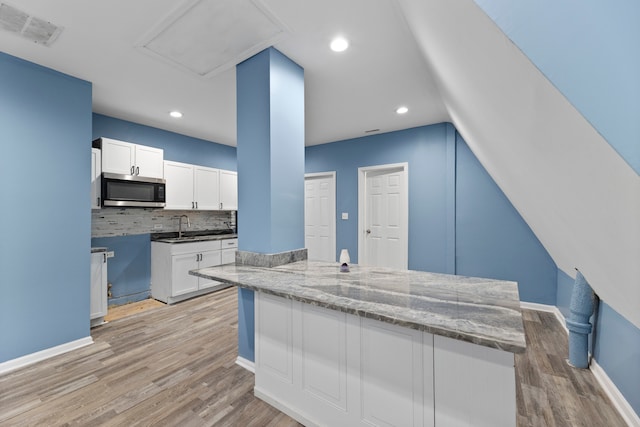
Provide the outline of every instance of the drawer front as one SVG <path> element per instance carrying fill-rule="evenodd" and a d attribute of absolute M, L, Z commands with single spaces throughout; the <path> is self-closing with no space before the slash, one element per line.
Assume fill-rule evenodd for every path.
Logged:
<path fill-rule="evenodd" d="M 238 239 L 236 238 L 232 238 L 234 239 L 225 239 L 221 240 L 221 244 L 222 244 L 221 248 L 224 249 L 233 248 L 237 248 L 238 246 Z"/>
<path fill-rule="evenodd" d="M 204 241 L 185 243 L 179 243 L 171 244 L 171 255 L 208 251 L 221 249 L 221 240 L 215 240 L 213 241 Z"/>

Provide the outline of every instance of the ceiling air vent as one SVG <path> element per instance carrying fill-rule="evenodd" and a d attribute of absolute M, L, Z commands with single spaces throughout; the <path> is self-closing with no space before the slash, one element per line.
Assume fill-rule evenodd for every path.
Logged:
<path fill-rule="evenodd" d="M 63 28 L 55 25 L 42 19 L 32 16 L 27 13 L 5 3 L 0 3 L 0 28 L 17 34 L 29 40 L 42 45 L 49 46 L 54 42 L 61 32 Z"/>
<path fill-rule="evenodd" d="M 272 13 L 262 0 L 185 0 L 182 4 L 141 39 L 137 44 L 137 48 L 149 55 L 201 77 L 211 77 L 234 66 L 244 60 L 283 39 L 289 32 L 285 24 Z"/>

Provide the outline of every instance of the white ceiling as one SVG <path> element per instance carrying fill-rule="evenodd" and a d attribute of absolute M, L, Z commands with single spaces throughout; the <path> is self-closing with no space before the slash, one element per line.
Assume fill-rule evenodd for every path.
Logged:
<path fill-rule="evenodd" d="M 232 146 L 236 144 L 236 108 L 235 67 L 203 77 L 145 52 L 140 46 L 156 34 L 160 25 L 180 11 L 196 5 L 202 0 L 117 0 L 105 1 L 69 0 L 12 0 L 9 4 L 37 17 L 64 28 L 55 42 L 47 47 L 0 29 L 0 50 L 93 83 L 93 111 L 98 113 Z M 385 132 L 450 120 L 436 86 L 395 0 L 252 0 L 287 29 L 273 46 L 305 68 L 306 146 L 366 135 L 365 131 L 375 129 Z M 344 53 L 333 53 L 327 45 L 335 35 L 344 35 L 350 42 L 350 48 Z M 235 11 L 226 24 L 233 26 L 241 25 L 244 18 Z M 225 53 L 218 38 L 212 37 L 210 50 Z M 185 117 L 177 120 L 169 117 L 168 112 L 175 109 L 182 111 Z M 172 39 L 169 47 L 180 47 L 190 38 L 185 35 L 185 40 Z M 409 113 L 399 116 L 394 111 L 400 105 L 409 106 Z M 190 47 L 207 49 L 206 43 L 189 43 Z M 224 34 L 225 29 L 213 29 L 213 33 Z M 190 52 L 178 52 L 178 56 L 189 56 Z M 228 1 L 213 0 L 224 6 Z"/>

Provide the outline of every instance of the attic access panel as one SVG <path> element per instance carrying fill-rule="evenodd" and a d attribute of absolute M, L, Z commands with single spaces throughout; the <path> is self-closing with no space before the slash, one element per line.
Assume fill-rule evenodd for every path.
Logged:
<path fill-rule="evenodd" d="M 210 77 L 228 69 L 281 40 L 289 30 L 260 0 L 188 0 L 154 28 L 136 46 L 145 53 L 202 77 Z"/>

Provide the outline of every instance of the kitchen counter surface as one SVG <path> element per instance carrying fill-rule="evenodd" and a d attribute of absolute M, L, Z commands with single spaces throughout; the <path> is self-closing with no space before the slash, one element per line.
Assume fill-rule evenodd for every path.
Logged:
<path fill-rule="evenodd" d="M 339 273 L 339 263 L 301 261 L 272 268 L 255 267 L 231 264 L 191 271 L 190 274 L 219 281 L 246 288 L 395 324 L 514 353 L 524 352 L 526 344 L 516 282 L 423 272 L 351 265 L 348 273 Z"/>

